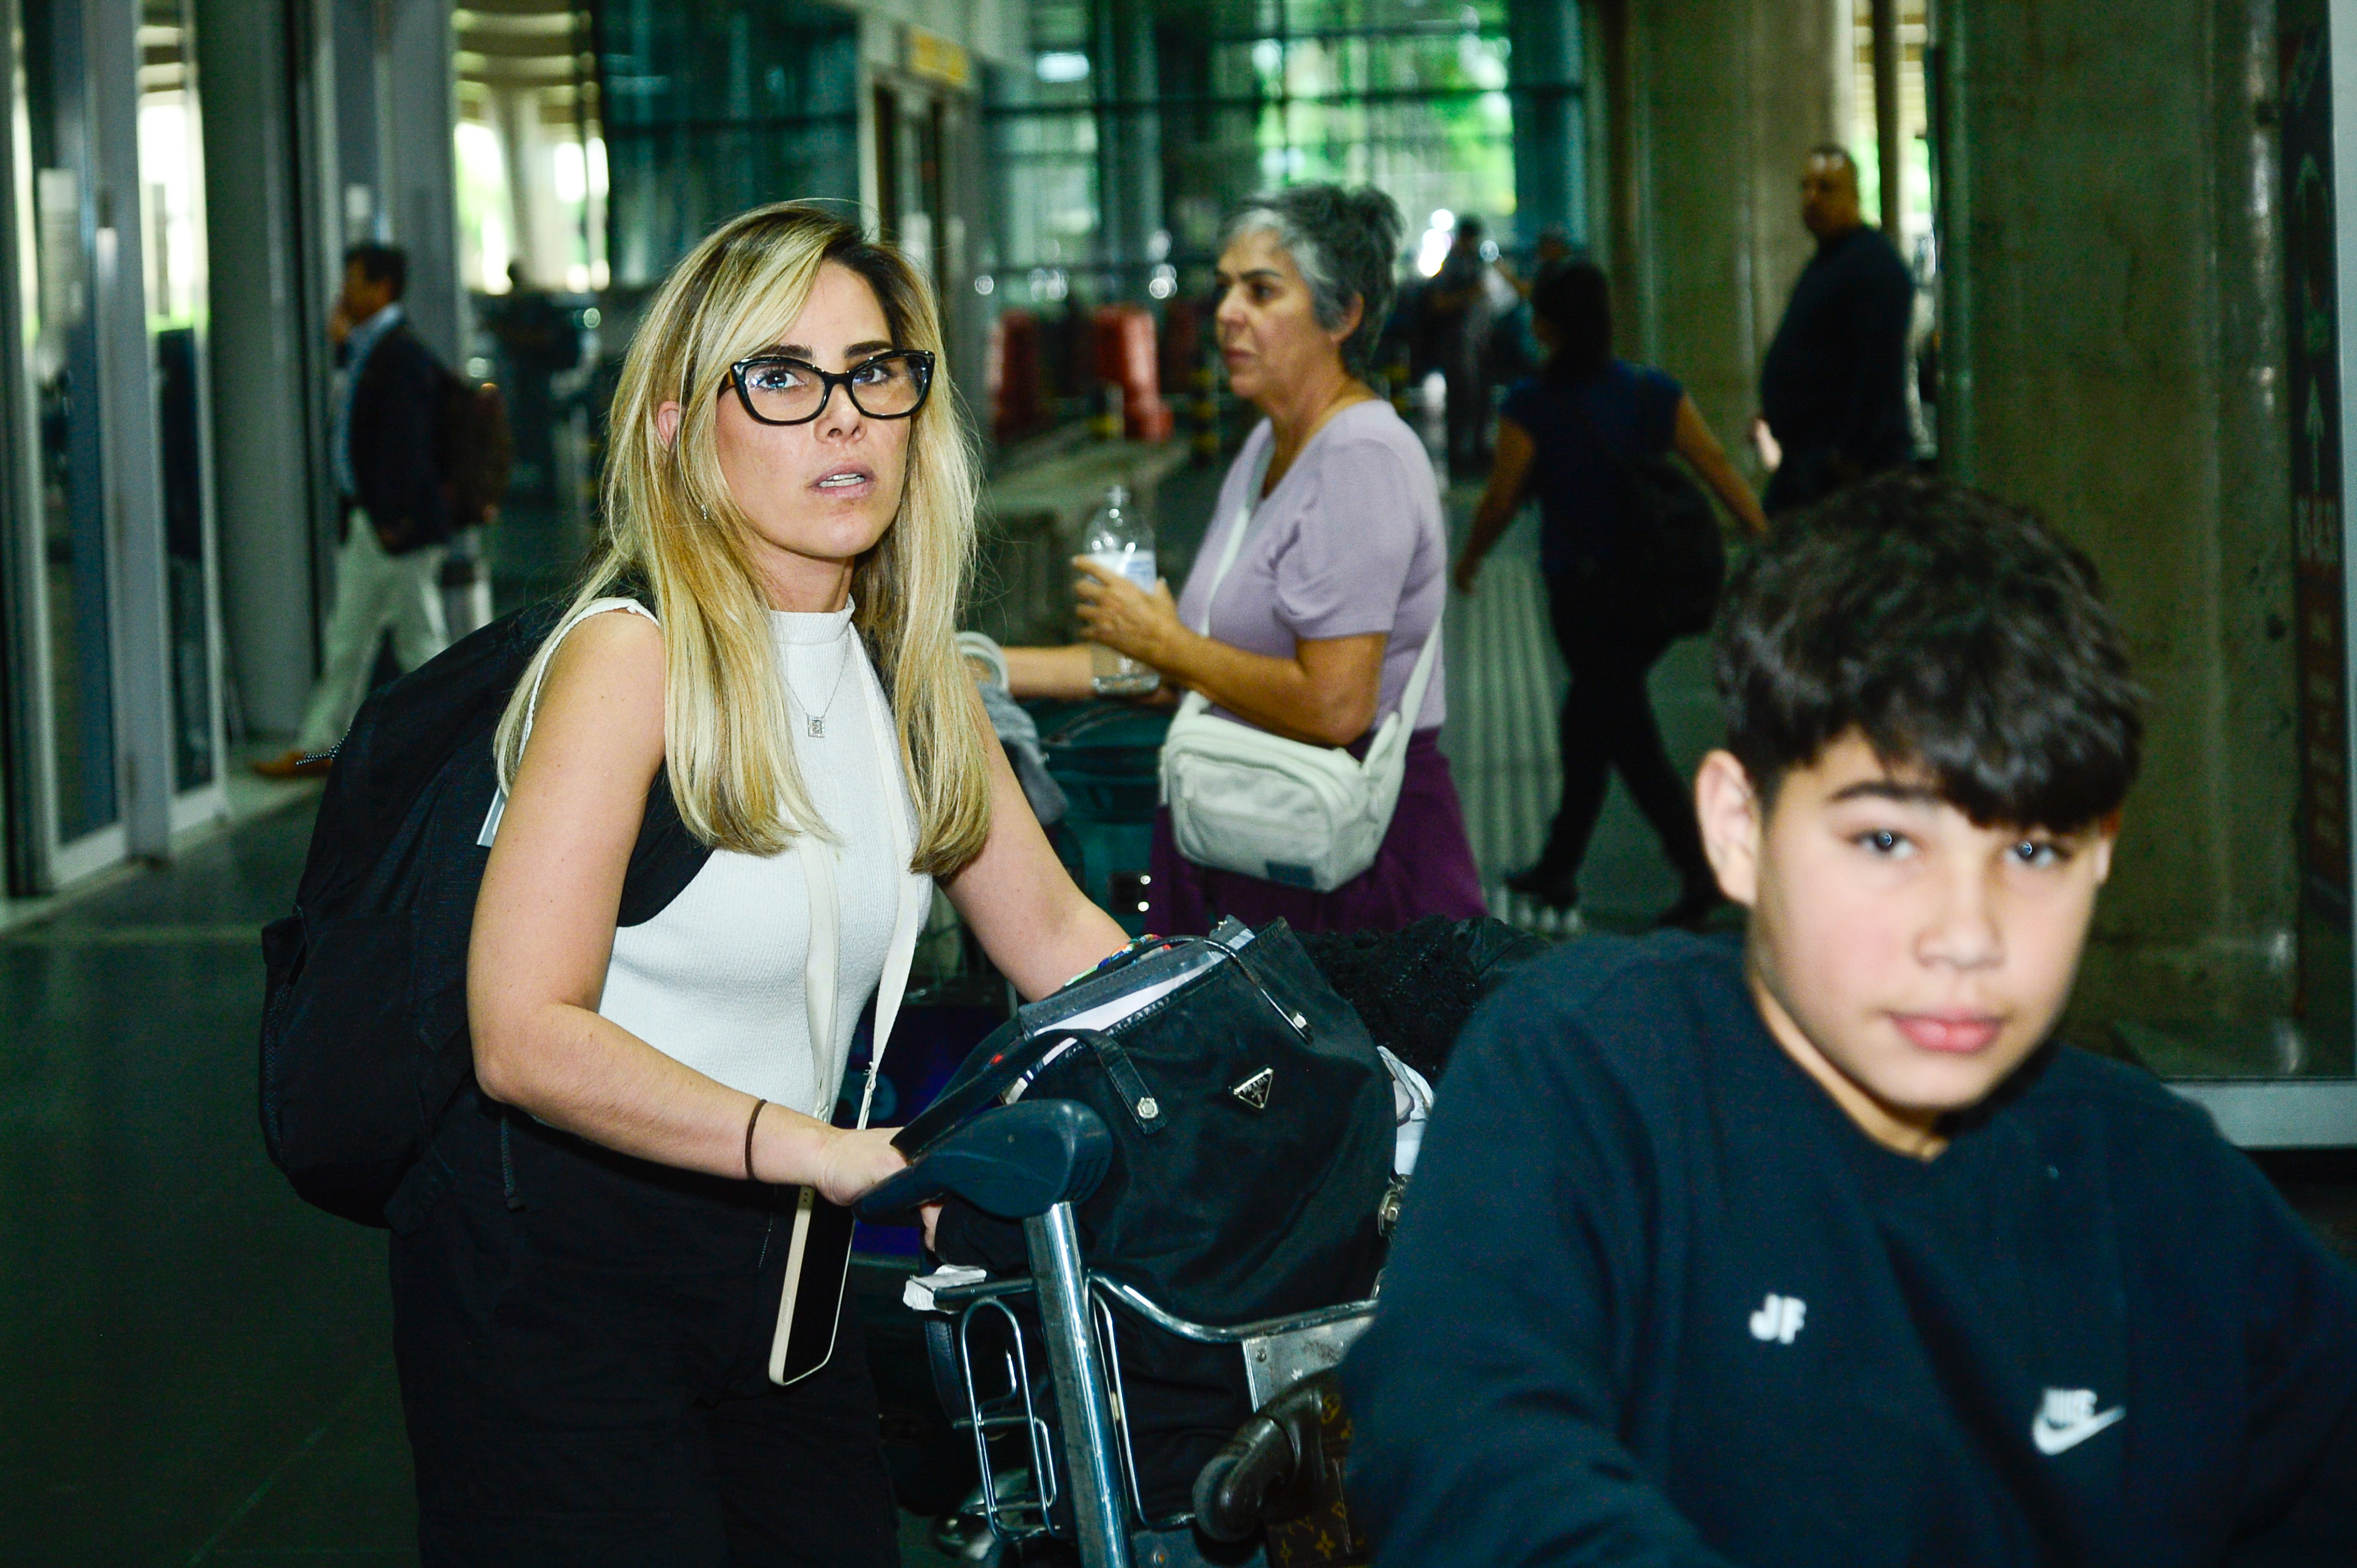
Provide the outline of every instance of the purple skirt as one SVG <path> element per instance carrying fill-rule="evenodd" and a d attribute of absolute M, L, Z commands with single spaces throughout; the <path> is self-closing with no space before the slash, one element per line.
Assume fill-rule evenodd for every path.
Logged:
<path fill-rule="evenodd" d="M 1207 935 L 1221 918 L 1232 916 L 1255 928 L 1282 916 L 1296 931 L 1395 930 L 1427 914 L 1468 919 L 1487 914 L 1480 876 L 1464 827 L 1462 808 L 1435 728 L 1414 733 L 1406 751 L 1404 781 L 1394 813 L 1373 863 L 1358 876 L 1326 894 L 1196 865 L 1178 854 L 1167 807 L 1157 810 L 1154 823 L 1146 928 L 1161 935 Z"/>

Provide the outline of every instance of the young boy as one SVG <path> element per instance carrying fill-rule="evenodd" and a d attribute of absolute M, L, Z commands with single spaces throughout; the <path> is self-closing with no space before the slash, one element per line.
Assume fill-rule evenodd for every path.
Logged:
<path fill-rule="evenodd" d="M 1384 1565 L 1643 1564 L 1652 1568 L 2357 1563 L 2357 1275 L 2325 1253 L 2254 1168 L 2192 1109 L 2139 1071 L 2052 1044 L 2140 750 L 2137 693 L 2089 566 L 2029 516 L 1980 493 L 1902 475 L 1853 488 L 1757 550 L 1735 582 L 1717 657 L 1728 736 L 1697 778 L 1699 819 L 1722 888 L 1750 911 L 1743 947 L 1676 935 L 1579 941 L 1540 961 L 1477 1015 L 1442 1084 L 1373 1326 L 1344 1367 L 1356 1430 L 1351 1489 Z"/>

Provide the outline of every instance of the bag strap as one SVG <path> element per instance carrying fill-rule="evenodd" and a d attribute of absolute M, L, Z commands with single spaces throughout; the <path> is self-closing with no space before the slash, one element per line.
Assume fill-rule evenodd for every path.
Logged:
<path fill-rule="evenodd" d="M 995 1029 L 974 1050 L 967 1060 L 982 1059 L 970 1077 L 953 1077 L 930 1106 L 904 1125 L 893 1139 L 894 1147 L 913 1157 L 943 1134 L 996 1101 L 1017 1079 L 1036 1066 L 1048 1050 L 1064 1036 L 1051 1028 L 1035 1034 L 1027 1031 L 1019 1015 Z"/>
<path fill-rule="evenodd" d="M 863 658 L 862 687 L 868 708 L 870 736 L 887 785 L 894 777 L 903 779 L 904 790 L 894 790 L 887 810 L 893 833 L 898 885 L 894 936 L 876 993 L 870 1060 L 856 1124 L 864 1129 L 868 1123 L 881 1063 L 906 993 L 914 953 L 930 905 L 931 878 L 910 870 L 914 848 L 912 828 L 903 806 L 906 779 L 890 704 L 882 693 L 881 682 Z M 835 971 L 831 963 L 826 977 L 831 989 Z"/>
<path fill-rule="evenodd" d="M 1251 468 L 1244 506 L 1229 535 L 1207 592 L 1200 625 L 1195 628 L 1200 636 L 1210 637 L 1210 623 L 1218 591 L 1239 555 L 1261 497 L 1259 493 L 1274 455 L 1274 432 L 1269 442 L 1260 452 Z M 1441 616 L 1437 615 L 1396 711 L 1407 715 L 1407 727 L 1412 730 L 1421 713 L 1442 628 Z M 1181 711 L 1199 714 L 1209 709 L 1209 700 L 1199 692 L 1189 692 L 1182 700 Z"/>
<path fill-rule="evenodd" d="M 1444 601 L 1430 628 L 1395 713 L 1403 717 L 1405 728 L 1413 732 L 1421 714 L 1442 639 L 1446 605 Z"/>
<path fill-rule="evenodd" d="M 528 743 L 537 707 L 537 703 L 556 649 L 571 631 L 596 615 L 615 611 L 634 613 L 660 627 L 660 622 L 652 611 L 635 598 L 625 596 L 609 596 L 592 601 L 562 625 L 550 639 L 548 658 L 541 661 L 525 712 L 522 739 Z"/>
<path fill-rule="evenodd" d="M 1196 628 L 1200 634 L 1209 638 L 1211 617 L 1219 589 L 1238 557 L 1262 497 L 1260 493 L 1273 458 L 1275 440 L 1273 426 L 1269 442 L 1262 447 L 1250 469 L 1243 507 L 1232 528 L 1205 597 L 1202 624 Z"/>
<path fill-rule="evenodd" d="M 1060 1045 L 1064 1039 L 1083 1044 L 1095 1052 L 1112 1085 L 1142 1134 L 1152 1135 L 1168 1126 L 1170 1120 L 1120 1040 L 1103 1031 L 1083 1028 L 1058 1030 L 1043 1037 Z"/>
<path fill-rule="evenodd" d="M 660 628 L 660 622 L 651 610 L 634 597 L 610 596 L 596 599 L 559 625 L 547 640 L 545 655 L 537 660 L 538 666 L 523 719 L 522 743 L 528 744 L 536 714 L 537 703 L 556 649 L 571 631 L 595 615 L 614 611 L 636 613 Z M 502 783 L 497 787 L 476 843 L 487 848 L 494 842 L 508 801 L 508 791 Z"/>

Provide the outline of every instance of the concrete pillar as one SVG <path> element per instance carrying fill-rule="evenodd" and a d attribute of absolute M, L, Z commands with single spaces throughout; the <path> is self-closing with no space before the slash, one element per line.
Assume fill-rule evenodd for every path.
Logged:
<path fill-rule="evenodd" d="M 1797 188 L 1807 148 L 1836 135 L 1840 65 L 1850 40 L 1847 0 L 1601 0 L 1597 25 L 1603 46 L 1607 106 L 1616 107 L 1606 157 L 1618 350 L 1660 366 L 1680 380 L 1732 452 L 1756 408 L 1759 362 L 1813 242 L 1799 220 Z"/>
<path fill-rule="evenodd" d="M 312 674 L 314 618 L 308 487 L 305 465 L 287 461 L 307 444 L 307 383 L 295 183 L 299 175 L 288 135 L 286 40 L 282 10 L 224 0 L 208 0 L 199 6 L 197 33 L 206 111 L 204 122 L 210 256 L 214 455 L 223 627 L 228 656 L 248 725 L 263 733 L 293 733 L 299 722 Z"/>
<path fill-rule="evenodd" d="M 393 240 L 408 252 L 406 309 L 413 331 L 447 364 L 457 364 L 469 330 L 457 266 L 454 149 L 454 47 L 449 0 L 385 0 L 389 24 L 382 47 L 383 106 L 388 125 L 385 163 Z"/>
<path fill-rule="evenodd" d="M 172 775 L 171 649 L 153 349 L 147 326 L 138 140 L 138 0 L 91 0 L 85 9 L 98 212 L 92 295 L 98 327 L 102 433 L 113 556 L 109 574 L 114 628 L 114 680 L 126 848 L 135 856 L 166 857 L 170 848 Z"/>
<path fill-rule="evenodd" d="M 2286 628 L 2291 600 L 2275 147 L 2259 113 L 2276 81 L 2273 0 L 2153 0 L 2124 34 L 2115 14 L 2063 0 L 1937 0 L 1944 274 L 1943 460 L 1963 478 L 2037 506 L 2096 560 L 2130 635 L 2140 675 L 2151 693 L 2146 761 L 2079 993 L 2089 1016 L 2198 1020 L 2282 1013 L 2288 1002 L 2296 785 L 2292 667 Z"/>
<path fill-rule="evenodd" d="M 1580 102 L 1584 72 L 1582 13 L 1573 0 L 1555 0 L 1547 4 L 1513 5 L 1508 15 L 1516 198 L 1513 242 L 1527 250 L 1548 224 L 1563 226 L 1576 246 L 1587 242 L 1587 225 L 1581 174 L 1585 162 L 1586 123 Z"/>
<path fill-rule="evenodd" d="M 507 169 L 515 257 L 534 286 L 547 290 L 565 287 L 565 270 L 575 231 L 554 197 L 552 172 L 553 144 L 544 123 L 544 103 L 537 89 L 509 87 L 494 93 L 495 113 Z"/>
<path fill-rule="evenodd" d="M 1901 53 L 1898 0 L 1871 0 L 1872 57 L 1879 198 L 1879 221 L 1882 231 L 1897 244 L 1902 236 L 1905 199 L 1904 150 L 1901 143 L 1900 109 Z"/>

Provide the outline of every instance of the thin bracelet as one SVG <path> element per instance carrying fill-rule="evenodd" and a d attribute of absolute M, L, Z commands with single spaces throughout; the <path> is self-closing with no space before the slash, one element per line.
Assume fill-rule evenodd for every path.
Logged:
<path fill-rule="evenodd" d="M 756 1180 L 753 1163 L 754 1140 L 760 1113 L 769 1102 L 765 1100 L 757 1099 L 747 1124 L 744 1152 L 744 1178 L 748 1181 Z"/>

